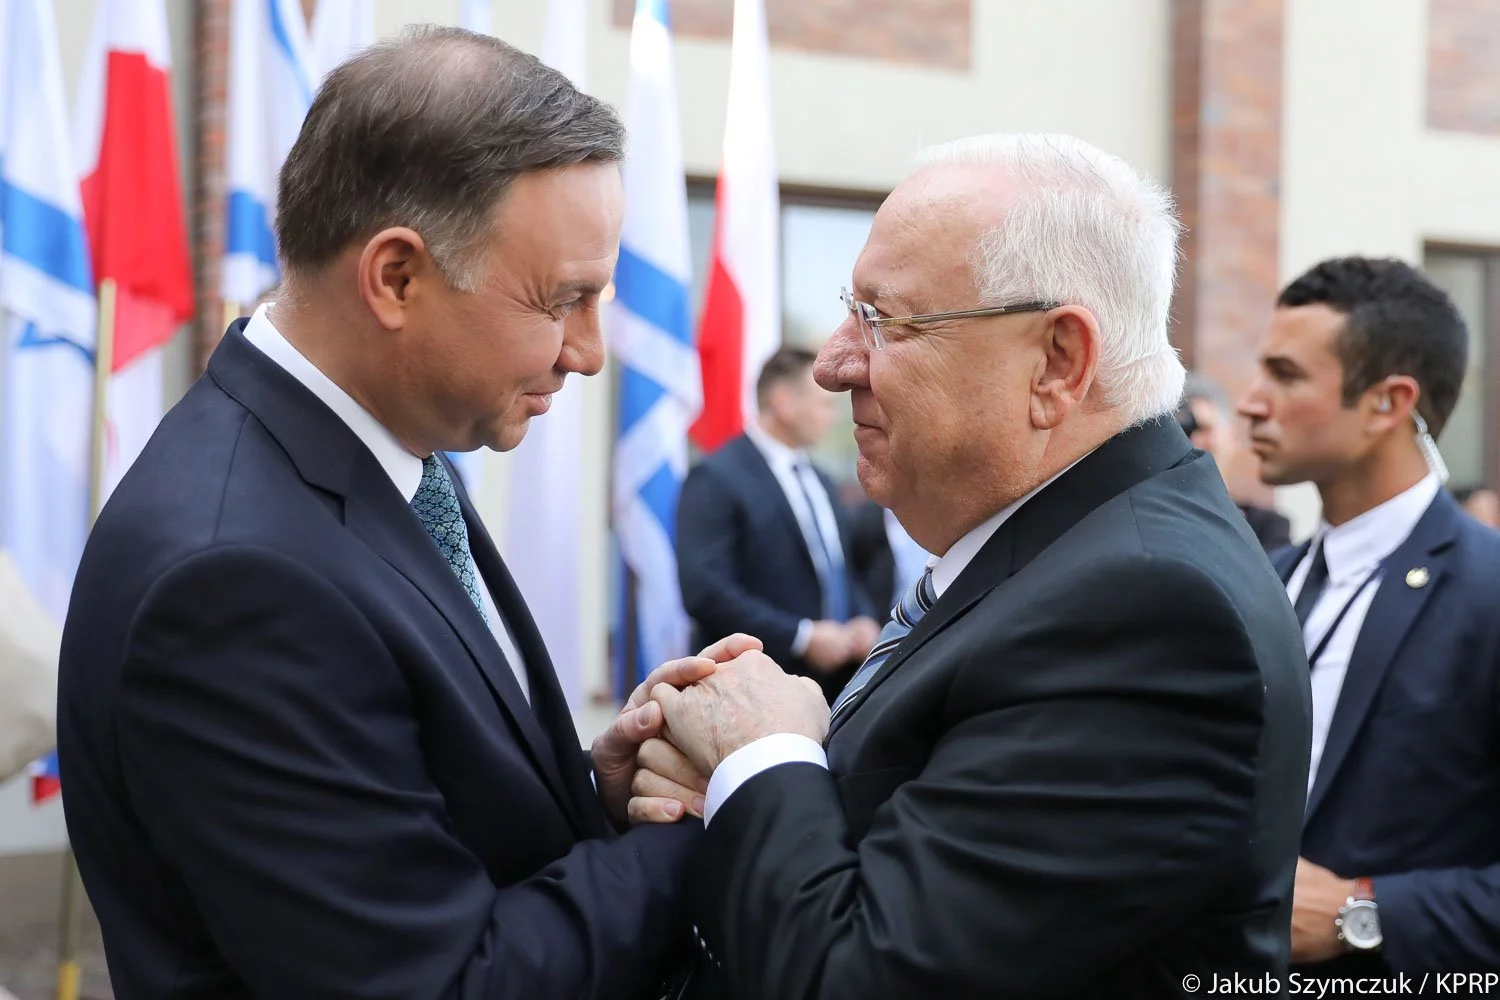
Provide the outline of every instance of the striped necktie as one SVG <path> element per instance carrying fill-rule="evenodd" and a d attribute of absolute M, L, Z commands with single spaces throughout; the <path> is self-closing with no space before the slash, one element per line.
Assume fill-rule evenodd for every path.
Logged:
<path fill-rule="evenodd" d="M 929 567 L 920 578 L 903 596 L 864 662 L 835 701 L 831 713 L 831 718 L 835 718 L 848 706 L 936 601 L 932 567 Z"/>

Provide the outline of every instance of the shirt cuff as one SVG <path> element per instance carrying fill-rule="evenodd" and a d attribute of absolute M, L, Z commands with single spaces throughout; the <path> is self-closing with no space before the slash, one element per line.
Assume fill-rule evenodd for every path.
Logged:
<path fill-rule="evenodd" d="M 798 658 L 803 658 L 811 639 L 814 621 L 805 619 L 799 622 L 796 634 L 791 646 L 791 654 Z"/>
<path fill-rule="evenodd" d="M 717 811 L 740 786 L 765 770 L 787 763 L 812 763 L 824 769 L 828 767 L 826 754 L 821 744 L 804 735 L 789 733 L 777 733 L 760 738 L 733 752 L 718 765 L 710 779 L 705 801 L 704 821 L 706 827 Z"/>

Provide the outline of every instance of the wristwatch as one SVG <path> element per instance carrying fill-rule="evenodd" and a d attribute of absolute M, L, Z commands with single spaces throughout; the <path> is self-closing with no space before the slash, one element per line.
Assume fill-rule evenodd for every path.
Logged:
<path fill-rule="evenodd" d="M 1339 930 L 1338 937 L 1349 948 L 1356 951 L 1369 952 L 1379 948 L 1383 940 L 1373 885 L 1371 878 L 1357 878 L 1352 894 L 1340 908 L 1335 923 Z"/>

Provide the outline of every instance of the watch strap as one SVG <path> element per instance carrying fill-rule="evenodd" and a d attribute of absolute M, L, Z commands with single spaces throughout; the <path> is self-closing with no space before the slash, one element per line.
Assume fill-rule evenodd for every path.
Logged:
<path fill-rule="evenodd" d="M 1351 898 L 1357 900 L 1364 900 L 1375 901 L 1375 892 L 1372 879 L 1368 877 L 1359 877 L 1354 880 L 1354 890 Z"/>

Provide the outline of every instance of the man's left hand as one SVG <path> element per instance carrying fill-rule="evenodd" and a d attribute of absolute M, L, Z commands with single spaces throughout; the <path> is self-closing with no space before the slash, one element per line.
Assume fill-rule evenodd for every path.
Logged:
<path fill-rule="evenodd" d="M 1299 857 L 1295 877 L 1291 938 L 1291 958 L 1294 963 L 1302 964 L 1322 962 L 1342 955 L 1347 948 L 1340 940 L 1335 922 L 1340 910 L 1355 891 L 1354 881 L 1340 878 L 1331 871 Z"/>
<path fill-rule="evenodd" d="M 776 663 L 759 651 L 750 651 L 717 668 L 710 677 L 682 691 L 667 683 L 652 688 L 651 697 L 662 709 L 665 720 L 663 737 L 677 747 L 699 773 L 710 776 L 720 763 L 733 752 L 762 737 L 779 733 L 801 734 L 821 743 L 829 727 L 829 707 L 820 686 L 810 678 L 785 674 Z"/>
<path fill-rule="evenodd" d="M 641 745 L 659 735 L 663 721 L 659 705 L 650 699 L 650 692 L 659 686 L 685 687 L 711 675 L 720 663 L 726 662 L 745 652 L 764 648 L 758 638 L 736 633 L 706 648 L 697 656 L 670 661 L 658 667 L 634 691 L 610 727 L 593 741 L 591 755 L 597 788 L 609 817 L 618 829 L 624 829 L 630 822 L 674 822 L 682 818 L 685 806 L 677 799 L 665 797 L 642 798 L 631 804 L 632 784 L 637 768 L 637 755 Z"/>

